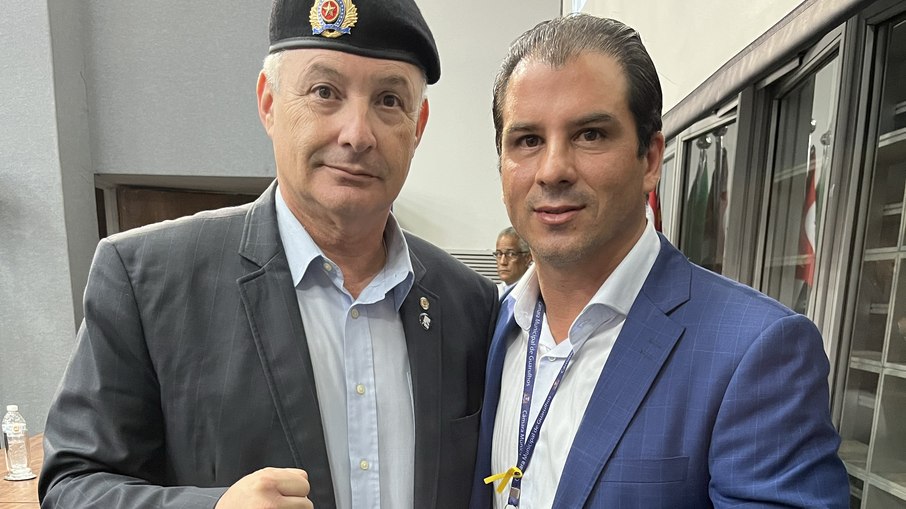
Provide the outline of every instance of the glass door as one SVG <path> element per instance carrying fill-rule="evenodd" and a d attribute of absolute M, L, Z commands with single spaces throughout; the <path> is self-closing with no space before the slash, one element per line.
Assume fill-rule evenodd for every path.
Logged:
<path fill-rule="evenodd" d="M 843 439 L 840 454 L 846 464 L 851 479 L 852 507 L 906 509 L 906 264 L 906 240 L 904 236 L 904 194 L 906 190 L 906 21 L 900 20 L 877 27 L 880 67 L 874 70 L 875 82 L 880 84 L 877 118 L 877 138 L 873 148 L 874 160 L 867 159 L 872 176 L 854 322 L 846 373 L 840 429 Z"/>
<path fill-rule="evenodd" d="M 764 292 L 798 312 L 805 313 L 815 282 L 817 248 L 822 224 L 822 207 L 828 173 L 833 152 L 835 116 L 837 109 L 840 58 L 836 54 L 813 72 L 798 81 L 797 85 L 777 99 L 776 124 L 776 138 L 773 151 L 773 172 L 769 185 L 770 198 L 767 222 L 766 254 L 762 286 Z"/>

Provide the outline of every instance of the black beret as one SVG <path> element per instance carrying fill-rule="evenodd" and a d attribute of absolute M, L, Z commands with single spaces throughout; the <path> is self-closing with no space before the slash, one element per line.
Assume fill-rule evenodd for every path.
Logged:
<path fill-rule="evenodd" d="M 436 83 L 440 76 L 440 64 L 435 42 L 431 32 L 419 9 L 413 0 L 274 0 L 270 22 L 270 54 L 288 49 L 313 48 L 337 50 L 373 58 L 406 61 L 419 67 L 424 71 L 428 84 Z"/>

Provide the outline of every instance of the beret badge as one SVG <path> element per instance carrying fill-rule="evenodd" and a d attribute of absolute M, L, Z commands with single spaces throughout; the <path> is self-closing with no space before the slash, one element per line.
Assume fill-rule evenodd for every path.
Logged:
<path fill-rule="evenodd" d="M 349 34 L 351 29 L 357 22 L 357 8 L 351 1 L 343 0 L 315 0 L 310 12 L 310 22 L 312 29 L 312 34 L 330 38 L 336 38 L 345 34 Z"/>

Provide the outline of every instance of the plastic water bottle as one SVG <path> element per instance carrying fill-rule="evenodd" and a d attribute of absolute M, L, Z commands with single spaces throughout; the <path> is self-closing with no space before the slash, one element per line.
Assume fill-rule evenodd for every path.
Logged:
<path fill-rule="evenodd" d="M 4 449 L 8 474 L 5 479 L 13 481 L 32 479 L 36 477 L 29 467 L 29 460 L 28 437 L 26 423 L 23 417 L 18 411 L 18 405 L 8 405 L 6 408 L 7 412 L 2 421 L 2 444 Z"/>

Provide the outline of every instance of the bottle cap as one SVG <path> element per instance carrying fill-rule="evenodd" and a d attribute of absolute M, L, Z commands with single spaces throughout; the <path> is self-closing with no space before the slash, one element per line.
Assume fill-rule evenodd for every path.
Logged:
<path fill-rule="evenodd" d="M 6 409 L 8 413 L 9 412 L 18 412 L 18 406 L 16 405 L 7 405 Z"/>

